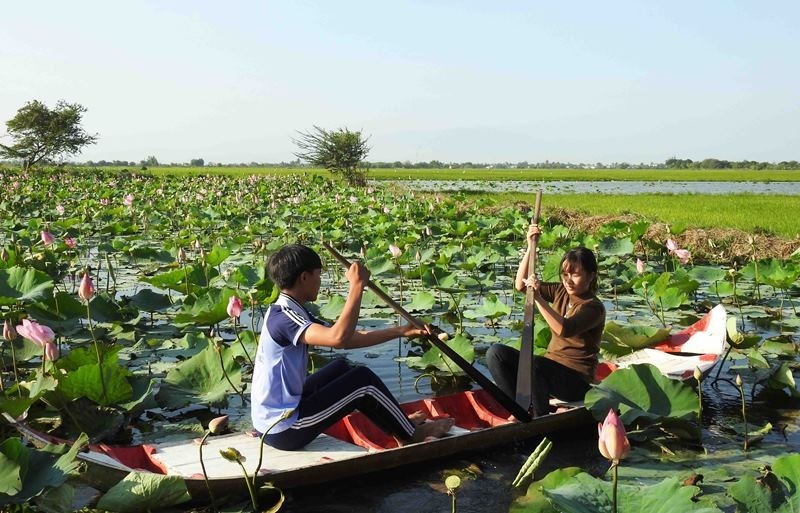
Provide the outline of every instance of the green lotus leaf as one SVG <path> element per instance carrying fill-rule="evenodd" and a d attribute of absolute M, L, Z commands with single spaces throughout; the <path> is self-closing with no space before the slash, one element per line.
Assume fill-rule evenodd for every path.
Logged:
<path fill-rule="evenodd" d="M 161 406 L 167 408 L 179 408 L 192 404 L 222 405 L 226 402 L 228 394 L 233 392 L 222 369 L 223 364 L 228 377 L 236 387 L 240 387 L 242 381 L 241 368 L 234 358 L 238 355 L 237 344 L 231 347 L 224 347 L 220 349 L 222 357 L 222 364 L 214 341 L 208 339 L 208 344 L 205 349 L 171 369 L 163 380 L 156 399 Z"/>
<path fill-rule="evenodd" d="M 325 305 L 320 308 L 319 313 L 323 318 L 332 320 L 338 318 L 342 311 L 346 302 L 345 298 L 339 295 L 332 295 L 325 304 Z"/>
<path fill-rule="evenodd" d="M 495 319 L 511 314 L 511 308 L 500 300 L 495 296 L 487 296 L 478 308 L 474 309 L 466 310 L 463 313 L 464 317 L 471 319 L 485 318 L 490 319 Z"/>
<path fill-rule="evenodd" d="M 631 353 L 633 351 L 651 346 L 666 339 L 669 335 L 670 329 L 640 325 L 620 325 L 612 321 L 608 321 L 605 326 L 602 338 L 602 349 L 607 352 L 614 355 L 622 355 Z"/>
<path fill-rule="evenodd" d="M 45 273 L 30 268 L 14 267 L 6 269 L 0 269 L 0 305 L 13 305 L 19 302 L 30 302 L 42 300 L 52 294 L 53 286 L 53 279 Z"/>
<path fill-rule="evenodd" d="M 167 295 L 158 293 L 149 288 L 143 288 L 134 295 L 129 297 L 128 301 L 137 308 L 142 311 L 149 312 L 164 311 L 171 307 L 172 303 Z"/>
<path fill-rule="evenodd" d="M 127 379 L 128 372 L 117 365 L 110 365 L 106 361 L 102 368 L 102 374 L 105 384 L 105 393 L 101 381 L 101 367 L 95 363 L 82 366 L 68 373 L 60 378 L 58 390 L 70 400 L 82 397 L 86 397 L 98 404 L 105 406 L 124 402 L 131 399 L 133 390 Z"/>
<path fill-rule="evenodd" d="M 726 322 L 727 340 L 730 345 L 737 349 L 741 350 L 751 348 L 760 342 L 761 337 L 757 335 L 746 335 L 738 331 L 737 325 L 738 319 L 732 316 L 728 318 Z"/>
<path fill-rule="evenodd" d="M 169 252 L 162 249 L 156 249 L 149 247 L 140 247 L 131 248 L 128 252 L 129 256 L 137 260 L 148 260 L 167 264 L 175 261 L 174 256 Z"/>
<path fill-rule="evenodd" d="M 199 288 L 208 286 L 208 280 L 218 275 L 218 270 L 211 268 L 205 271 L 200 266 L 188 265 L 187 266 L 150 277 L 142 277 L 141 280 L 154 286 L 160 289 L 168 289 L 183 293 L 192 292 Z M 206 273 L 209 272 L 207 280 Z"/>
<path fill-rule="evenodd" d="M 618 513 L 665 513 L 678 512 L 719 513 L 722 511 L 712 504 L 703 502 L 695 502 L 695 498 L 702 492 L 698 486 L 685 486 L 675 477 L 668 477 L 659 483 L 647 486 L 618 485 Z M 610 482 L 600 480 L 585 473 L 576 474 L 568 483 L 553 489 L 544 489 L 545 496 L 549 498 L 557 511 L 568 513 L 594 513 L 598 511 L 612 511 L 612 487 Z"/>
<path fill-rule="evenodd" d="M 438 349 L 434 345 L 420 357 L 410 357 L 406 358 L 406 362 L 410 367 L 425 370 L 436 370 L 456 374 L 462 374 L 465 372 Z M 463 334 L 459 334 L 445 343 L 465 360 L 471 364 L 474 360 L 474 348 L 470 340 L 466 338 Z"/>
<path fill-rule="evenodd" d="M 644 427 L 669 420 L 696 420 L 699 410 L 697 393 L 690 385 L 665 377 L 656 366 L 648 364 L 637 364 L 613 372 L 608 377 L 588 391 L 585 398 L 585 404 L 596 420 L 602 421 L 610 409 L 619 409 L 621 419 L 626 426 L 640 425 Z"/>
<path fill-rule="evenodd" d="M 405 305 L 405 309 L 409 311 L 426 311 L 432 309 L 436 302 L 436 299 L 434 295 L 426 291 L 420 291 L 414 295 L 411 302 Z"/>
<path fill-rule="evenodd" d="M 777 458 L 769 468 L 760 471 L 758 475 L 754 473 L 743 478 L 730 488 L 730 494 L 737 503 L 737 511 L 744 513 L 790 513 L 800 511 L 800 454 L 794 453 Z"/>
<path fill-rule="evenodd" d="M 176 324 L 191 324 L 207 326 L 211 326 L 228 318 L 227 307 L 230 297 L 236 294 L 235 290 L 226 288 L 224 289 L 208 289 L 208 290 L 200 296 L 190 296 L 183 302 L 182 309 L 175 317 Z"/>
<path fill-rule="evenodd" d="M 632 254 L 634 249 L 633 243 L 630 238 L 626 237 L 617 239 L 613 237 L 605 237 L 600 241 L 598 253 L 603 257 L 612 256 L 620 256 Z"/>
<path fill-rule="evenodd" d="M 554 489 L 568 483 L 578 474 L 585 471 L 577 467 L 565 467 L 567 468 L 557 469 L 549 473 L 543 479 L 531 483 L 527 489 L 526 495 L 520 497 L 513 502 L 508 513 L 558 513 L 544 494 L 544 489 Z"/>
<path fill-rule="evenodd" d="M 210 252 L 206 254 L 206 264 L 213 267 L 219 266 L 222 262 L 226 260 L 231 254 L 231 250 L 227 248 L 218 246 L 214 246 Z"/>
<path fill-rule="evenodd" d="M 189 501 L 191 497 L 181 476 L 169 476 L 151 473 L 131 472 L 125 478 L 110 489 L 98 501 L 97 508 L 104 510 L 122 513 L 134 513 L 165 508 Z"/>

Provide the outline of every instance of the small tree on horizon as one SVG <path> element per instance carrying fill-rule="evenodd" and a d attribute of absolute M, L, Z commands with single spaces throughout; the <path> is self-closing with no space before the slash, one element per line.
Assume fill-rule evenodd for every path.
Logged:
<path fill-rule="evenodd" d="M 18 110 L 14 118 L 6 122 L 8 134 L 14 142 L 10 145 L 0 144 L 0 156 L 12 159 L 19 159 L 23 161 L 23 167 L 26 171 L 31 167 L 41 162 L 47 162 L 79 153 L 85 145 L 96 143 L 97 135 L 90 135 L 81 126 L 81 120 L 86 108 L 76 103 L 72 104 L 60 100 L 52 110 L 39 100 L 33 100 Z"/>
<path fill-rule="evenodd" d="M 295 156 L 313 166 L 323 167 L 333 174 L 340 174 L 348 184 L 355 186 L 366 186 L 368 168 L 364 164 L 370 148 L 367 144 L 368 138 L 363 138 L 360 131 L 350 131 L 346 128 L 330 131 L 314 125 L 313 130 L 306 132 L 297 132 L 302 137 L 293 140 L 299 149 Z"/>

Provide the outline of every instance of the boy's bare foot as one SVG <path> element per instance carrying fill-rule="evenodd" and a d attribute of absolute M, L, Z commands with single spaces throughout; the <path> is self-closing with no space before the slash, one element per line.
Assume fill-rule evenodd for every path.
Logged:
<path fill-rule="evenodd" d="M 422 442 L 428 438 L 439 438 L 445 435 L 453 426 L 455 421 L 451 418 L 442 418 L 440 419 L 432 420 L 416 426 L 416 429 L 411 439 L 410 443 Z"/>
<path fill-rule="evenodd" d="M 427 420 L 427 416 L 422 410 L 418 410 L 408 415 L 408 419 L 416 426 L 423 424 Z"/>

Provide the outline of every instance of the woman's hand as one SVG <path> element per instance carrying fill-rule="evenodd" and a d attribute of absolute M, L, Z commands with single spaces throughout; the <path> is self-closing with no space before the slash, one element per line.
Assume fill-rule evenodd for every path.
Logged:
<path fill-rule="evenodd" d="M 541 233 L 541 229 L 539 228 L 538 224 L 531 224 L 528 229 L 527 236 L 526 235 L 528 246 L 530 247 L 533 245 L 534 239 L 538 237 Z"/>

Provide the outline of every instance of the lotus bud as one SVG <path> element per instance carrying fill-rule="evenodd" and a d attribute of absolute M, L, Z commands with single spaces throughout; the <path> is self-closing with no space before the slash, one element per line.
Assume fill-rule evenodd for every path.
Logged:
<path fill-rule="evenodd" d="M 437 336 L 438 339 L 444 342 L 448 340 L 449 340 L 449 335 L 445 332 L 441 332 L 443 333 L 439 333 Z"/>
<path fill-rule="evenodd" d="M 636 267 L 638 274 L 642 274 L 645 272 L 646 268 L 646 264 L 639 258 L 637 258 L 636 265 Z"/>
<path fill-rule="evenodd" d="M 365 259 L 366 257 L 366 251 L 364 246 L 362 246 L 360 250 L 360 255 L 362 259 Z"/>
<path fill-rule="evenodd" d="M 599 450 L 604 457 L 616 464 L 630 452 L 630 444 L 627 438 L 624 426 L 614 410 L 610 409 L 608 414 L 602 424 L 598 423 L 598 446 Z"/>
<path fill-rule="evenodd" d="M 51 246 L 54 242 L 54 237 L 49 231 L 43 230 L 40 235 L 42 241 L 45 246 Z"/>
<path fill-rule="evenodd" d="M 227 312 L 230 318 L 237 318 L 241 315 L 243 308 L 242 303 L 239 297 L 234 295 L 230 297 L 229 302 L 227 308 Z"/>
<path fill-rule="evenodd" d="M 52 342 L 47 342 L 44 347 L 44 351 L 45 359 L 49 361 L 54 361 L 58 359 L 58 353 L 56 345 Z"/>
<path fill-rule="evenodd" d="M 0 259 L 7 263 L 9 259 L 9 254 L 8 250 L 4 247 L 0 253 Z"/>
<path fill-rule="evenodd" d="M 425 235 L 429 237 L 433 236 L 432 235 L 432 231 L 430 227 L 428 226 L 426 226 L 425 229 Z"/>
<path fill-rule="evenodd" d="M 225 459 L 231 462 L 235 462 L 242 463 L 246 461 L 246 458 L 236 449 L 232 447 L 220 451 L 221 456 Z"/>
<path fill-rule="evenodd" d="M 389 252 L 392 256 L 394 258 L 399 258 L 402 254 L 402 250 L 397 246 L 393 244 L 389 244 Z"/>
<path fill-rule="evenodd" d="M 187 260 L 187 256 L 185 251 L 182 247 L 178 249 L 177 255 L 177 259 L 179 263 L 183 263 Z"/>
<path fill-rule="evenodd" d="M 88 272 L 84 272 L 83 276 L 80 283 L 78 290 L 78 294 L 81 299 L 88 301 L 94 296 L 95 290 L 92 280 Z"/>
<path fill-rule="evenodd" d="M 195 250 L 200 250 L 202 246 L 198 238 L 194 242 L 194 246 Z"/>
<path fill-rule="evenodd" d="M 743 381 L 740 375 L 738 373 L 735 380 L 735 382 L 737 387 L 741 388 L 743 384 Z"/>
<path fill-rule="evenodd" d="M 419 262 L 420 262 L 422 257 L 420 252 L 418 251 L 417 250 L 415 257 L 416 261 Z"/>
<path fill-rule="evenodd" d="M 208 429 L 211 434 L 215 435 L 220 434 L 226 430 L 229 422 L 229 415 L 225 415 L 213 419 L 208 423 Z"/>
<path fill-rule="evenodd" d="M 4 322 L 3 331 L 3 338 L 7 341 L 14 341 L 17 337 L 17 333 L 10 319 L 6 319 Z"/>

